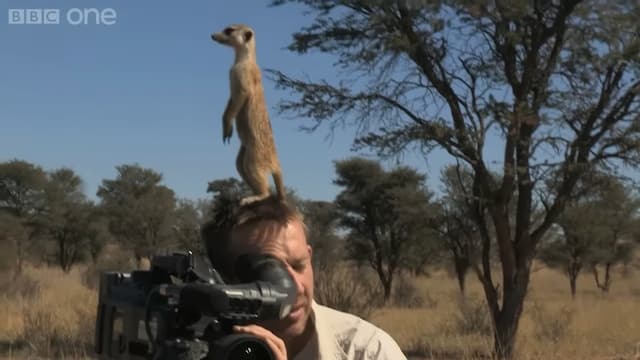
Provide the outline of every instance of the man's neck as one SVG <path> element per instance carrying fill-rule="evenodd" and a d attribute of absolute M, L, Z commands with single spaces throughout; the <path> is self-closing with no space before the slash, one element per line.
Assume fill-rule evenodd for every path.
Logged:
<path fill-rule="evenodd" d="M 293 359 L 299 354 L 310 341 L 315 334 L 315 328 L 312 317 L 310 317 L 307 322 L 305 329 L 302 334 L 294 338 L 289 339 L 285 340 L 287 350 L 288 358 Z"/>

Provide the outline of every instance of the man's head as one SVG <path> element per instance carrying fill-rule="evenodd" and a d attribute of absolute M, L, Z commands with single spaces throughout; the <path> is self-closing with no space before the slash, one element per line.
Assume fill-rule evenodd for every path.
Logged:
<path fill-rule="evenodd" d="M 306 328 L 311 311 L 311 305 L 313 297 L 313 271 L 311 265 L 312 251 L 306 240 L 305 228 L 302 215 L 292 206 L 272 196 L 240 207 L 227 219 L 224 225 L 219 224 L 215 225 L 210 224 L 203 229 L 204 240 L 213 265 L 228 279 L 233 279 L 233 267 L 238 256 L 243 254 L 256 252 L 271 255 L 281 260 L 295 282 L 297 290 L 297 297 L 291 313 L 283 320 L 264 322 L 263 326 L 283 338 L 294 338 L 302 334 Z"/>

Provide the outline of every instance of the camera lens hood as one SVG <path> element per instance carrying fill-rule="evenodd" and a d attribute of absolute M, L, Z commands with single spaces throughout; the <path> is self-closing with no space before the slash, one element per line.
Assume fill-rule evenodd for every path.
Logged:
<path fill-rule="evenodd" d="M 208 358 L 218 360 L 274 360 L 274 356 L 271 351 L 268 345 L 261 339 L 249 334 L 229 334 L 218 339 L 211 344 Z"/>

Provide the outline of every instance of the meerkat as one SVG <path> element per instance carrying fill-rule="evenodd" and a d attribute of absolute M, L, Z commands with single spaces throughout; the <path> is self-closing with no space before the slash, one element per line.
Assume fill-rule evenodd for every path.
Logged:
<path fill-rule="evenodd" d="M 272 174 L 278 198 L 283 201 L 285 195 L 281 168 L 277 154 L 271 125 L 267 109 L 261 77 L 261 71 L 256 61 L 255 34 L 251 27 L 241 24 L 235 24 L 227 27 L 221 32 L 216 32 L 211 35 L 213 41 L 233 48 L 235 53 L 235 60 L 230 70 L 230 96 L 223 114 L 223 143 L 228 143 L 232 135 L 234 118 L 241 145 L 236 160 L 236 168 L 242 179 L 249 185 L 255 195 L 242 198 L 240 203 L 244 205 L 270 196 L 268 175 Z"/>

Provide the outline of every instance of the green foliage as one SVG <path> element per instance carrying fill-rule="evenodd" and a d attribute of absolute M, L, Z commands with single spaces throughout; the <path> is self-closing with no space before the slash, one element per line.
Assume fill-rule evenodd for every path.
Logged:
<path fill-rule="evenodd" d="M 598 210 L 593 204 L 581 202 L 579 203 L 573 203 L 568 206 L 558 220 L 558 232 L 552 234 L 545 239 L 541 244 L 538 256 L 547 266 L 561 270 L 568 276 L 570 283 L 572 296 L 575 296 L 576 290 L 576 279 L 587 263 L 589 258 L 594 250 L 594 245 L 598 230 L 593 226 L 593 222 L 598 216 Z"/>
<path fill-rule="evenodd" d="M 369 264 L 377 273 L 384 289 L 385 301 L 389 299 L 394 274 L 408 263 L 413 252 L 430 247 L 431 230 L 426 225 L 428 217 L 431 195 L 424 186 L 425 176 L 408 167 L 398 167 L 389 171 L 384 170 L 378 162 L 361 158 L 351 158 L 335 162 L 337 177 L 334 183 L 343 188 L 336 198 L 335 203 L 339 213 L 340 225 L 349 232 L 346 238 L 348 257 L 356 261 Z"/>
<path fill-rule="evenodd" d="M 227 178 L 209 182 L 207 192 L 213 194 L 213 200 L 211 214 L 213 220 L 218 224 L 223 224 L 229 220 L 229 216 L 232 214 L 233 208 L 237 205 L 241 198 L 251 195 L 251 191 L 247 185 L 242 181 L 236 178 Z"/>
<path fill-rule="evenodd" d="M 0 163 L 0 209 L 20 218 L 27 218 L 33 216 L 43 209 L 44 191 L 46 184 L 46 174 L 42 168 L 33 164 L 20 160 L 12 160 L 8 162 Z"/>
<path fill-rule="evenodd" d="M 329 268 L 334 266 L 343 260 L 345 250 L 343 240 L 338 233 L 338 212 L 333 202 L 306 200 L 301 202 L 300 209 L 303 214 L 306 227 L 307 240 L 313 250 L 313 264 L 315 271 L 325 271 Z"/>
<path fill-rule="evenodd" d="M 173 225 L 172 228 L 174 240 L 178 243 L 181 248 L 190 250 L 196 253 L 203 255 L 206 253 L 204 245 L 201 238 L 200 228 L 204 222 L 208 217 L 209 208 L 210 204 L 205 201 L 194 201 L 185 199 L 178 200 L 174 215 Z"/>
<path fill-rule="evenodd" d="M 631 189 L 618 179 L 607 174 L 595 173 L 590 177 L 580 183 L 576 193 L 576 197 L 567 207 L 557 221 L 561 231 L 551 235 L 543 242 L 539 252 L 539 258 L 549 266 L 561 269 L 569 276 L 572 288 L 572 294 L 575 294 L 575 280 L 579 273 L 587 266 L 593 269 L 600 264 L 607 269 L 616 264 L 627 263 L 631 260 L 635 243 L 633 239 L 635 235 L 640 199 Z M 610 277 L 606 269 L 605 278 L 609 279 L 604 286 L 609 287 Z"/>
<path fill-rule="evenodd" d="M 52 259 L 67 273 L 75 263 L 85 260 L 88 254 L 90 224 L 94 205 L 88 201 L 82 190 L 82 180 L 71 169 L 62 168 L 50 172 L 48 176 L 48 183 L 45 191 L 46 197 L 46 209 L 43 214 L 42 221 L 48 236 L 54 243 L 52 249 Z"/>
<path fill-rule="evenodd" d="M 28 162 L 20 160 L 13 160 L 6 162 L 0 163 L 0 217 L 4 218 L 0 222 L 0 236 L 12 250 L 15 258 L 14 268 L 16 276 L 21 273 L 24 261 L 29 257 L 34 248 L 37 237 L 43 232 L 40 218 L 45 206 L 45 190 L 47 181 L 46 174 L 42 168 Z"/>
<path fill-rule="evenodd" d="M 477 216 L 473 213 L 472 174 L 471 169 L 454 165 L 444 168 L 441 174 L 441 181 L 443 185 L 443 195 L 437 205 L 436 212 L 437 216 L 432 221 L 431 225 L 439 235 L 439 239 L 450 255 L 462 295 L 465 291 L 465 281 L 467 273 L 470 269 L 479 260 L 480 238 L 477 226 L 473 219 Z"/>
<path fill-rule="evenodd" d="M 29 231 L 24 225 L 20 218 L 6 212 L 0 211 L 0 270 L 14 270 L 20 258 L 18 256 L 18 245 L 27 243 L 29 236 Z"/>
<path fill-rule="evenodd" d="M 109 230 L 109 221 L 107 217 L 103 215 L 101 207 L 95 205 L 90 207 L 90 213 L 86 230 L 87 244 L 87 252 L 94 264 L 96 264 L 101 253 L 108 243 L 114 242 L 113 236 Z"/>
<path fill-rule="evenodd" d="M 109 228 L 122 244 L 133 250 L 136 258 L 148 257 L 171 240 L 171 220 L 176 204 L 174 191 L 165 186 L 160 184 L 163 176 L 151 169 L 142 168 L 138 165 L 122 165 L 116 167 L 118 174 L 115 180 L 104 179 L 96 194 L 101 198 L 104 213 L 109 217 Z"/>
<path fill-rule="evenodd" d="M 590 259 L 592 263 L 611 264 L 630 261 L 634 242 L 632 238 L 635 230 L 635 226 L 640 208 L 640 198 L 621 182 L 614 178 L 608 178 L 607 182 L 600 188 L 593 205 L 597 210 L 597 217 L 593 218 L 590 224 L 580 224 L 593 228 L 596 233 L 593 250 Z"/>

